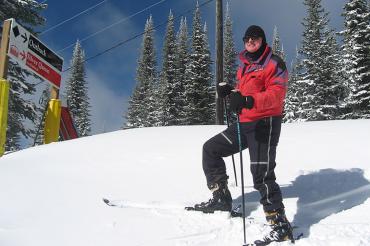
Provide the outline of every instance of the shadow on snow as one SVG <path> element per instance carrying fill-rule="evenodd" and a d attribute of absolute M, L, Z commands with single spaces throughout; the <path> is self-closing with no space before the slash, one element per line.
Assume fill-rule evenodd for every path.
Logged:
<path fill-rule="evenodd" d="M 292 222 L 295 226 L 299 226 L 299 231 L 303 233 L 305 238 L 309 236 L 311 226 L 317 223 L 321 220 L 331 215 L 354 207 L 363 204 L 370 196 L 370 182 L 364 176 L 363 170 L 359 169 L 342 170 L 328 169 L 324 169 L 317 172 L 299 176 L 293 181 L 291 186 L 281 187 L 284 198 L 298 198 L 297 205 L 297 211 Z M 252 211 L 256 210 L 259 205 L 260 194 L 256 191 L 245 194 L 246 204 L 246 216 L 250 215 Z M 234 206 L 242 201 L 241 196 L 233 200 Z"/>

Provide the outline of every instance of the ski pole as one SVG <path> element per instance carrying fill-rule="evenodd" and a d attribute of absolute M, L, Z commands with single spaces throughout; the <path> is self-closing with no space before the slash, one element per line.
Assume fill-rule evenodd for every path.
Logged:
<path fill-rule="evenodd" d="M 227 109 L 227 105 L 226 98 L 222 99 L 224 100 L 224 105 L 226 117 L 227 126 L 228 128 L 230 124 L 229 119 L 229 114 Z M 232 159 L 234 174 L 235 178 L 236 188 L 238 185 L 236 171 L 235 165 L 234 154 L 232 154 Z"/>
<path fill-rule="evenodd" d="M 243 166 L 242 147 L 241 137 L 240 124 L 239 114 L 237 112 L 237 131 L 239 147 L 240 160 L 241 176 L 241 181 L 242 199 L 242 210 L 243 226 L 244 238 L 244 242 L 243 246 L 246 245 L 246 233 L 245 214 L 245 205 L 244 186 L 244 179 Z"/>

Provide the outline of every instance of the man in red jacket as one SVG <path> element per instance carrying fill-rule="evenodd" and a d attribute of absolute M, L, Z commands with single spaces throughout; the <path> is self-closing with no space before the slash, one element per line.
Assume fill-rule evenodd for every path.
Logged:
<path fill-rule="evenodd" d="M 284 61 L 279 57 L 273 54 L 271 48 L 267 45 L 265 34 L 261 27 L 252 25 L 247 29 L 243 38 L 245 49 L 239 56 L 242 66 L 238 69 L 236 89 L 225 83 L 218 85 L 218 95 L 223 98 L 230 95 L 230 110 L 239 114 L 242 145 L 242 149 L 249 148 L 250 160 L 250 168 L 253 176 L 254 188 L 259 191 L 261 197 L 260 202 L 264 209 L 267 221 L 271 224 L 272 231 L 262 240 L 266 243 L 277 241 L 293 240 L 292 229 L 285 215 L 280 186 L 275 182 L 276 178 L 274 174 L 276 150 L 280 134 L 284 101 L 287 89 L 288 73 Z M 237 127 L 234 123 L 224 131 L 208 140 L 203 147 L 203 168 L 207 181 L 208 188 L 212 191 L 213 197 L 209 201 L 194 205 L 194 209 L 208 213 L 219 210 L 232 211 L 232 198 L 227 186 L 228 176 L 223 158 L 239 152 Z"/>

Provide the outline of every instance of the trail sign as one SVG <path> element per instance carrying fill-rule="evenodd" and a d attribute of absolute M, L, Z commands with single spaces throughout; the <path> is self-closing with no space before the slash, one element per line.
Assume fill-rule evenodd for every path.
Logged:
<path fill-rule="evenodd" d="M 46 80 L 59 89 L 61 81 L 61 74 L 63 62 L 63 59 L 50 49 L 33 35 L 19 24 L 13 19 L 12 20 L 10 35 L 10 39 L 9 43 L 8 56 L 15 58 L 20 65 L 25 68 L 35 73 L 41 77 Z"/>

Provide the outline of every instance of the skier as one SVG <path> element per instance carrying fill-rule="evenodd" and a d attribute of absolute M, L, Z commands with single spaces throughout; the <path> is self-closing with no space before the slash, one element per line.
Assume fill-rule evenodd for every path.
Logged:
<path fill-rule="evenodd" d="M 242 65 L 237 72 L 237 78 L 238 82 L 235 89 L 230 84 L 220 83 L 217 91 L 220 98 L 230 97 L 230 110 L 239 114 L 242 149 L 249 148 L 250 160 L 250 169 L 253 176 L 254 188 L 259 191 L 261 197 L 260 202 L 263 206 L 267 222 L 271 227 L 270 233 L 259 242 L 265 244 L 275 241 L 293 240 L 292 228 L 286 217 L 280 188 L 276 181 L 274 170 L 275 166 L 276 149 L 279 139 L 281 127 L 283 106 L 287 88 L 288 74 L 284 61 L 276 55 L 272 54 L 271 48 L 267 45 L 264 31 L 261 27 L 253 25 L 247 29 L 243 38 L 245 49 L 239 56 Z M 228 176 L 223 158 L 239 152 L 237 125 L 233 124 L 225 130 L 204 143 L 202 162 L 208 188 L 211 190 L 213 197 L 207 202 L 196 204 L 192 209 L 208 213 L 216 211 L 232 211 L 232 198 L 227 185 Z"/>

